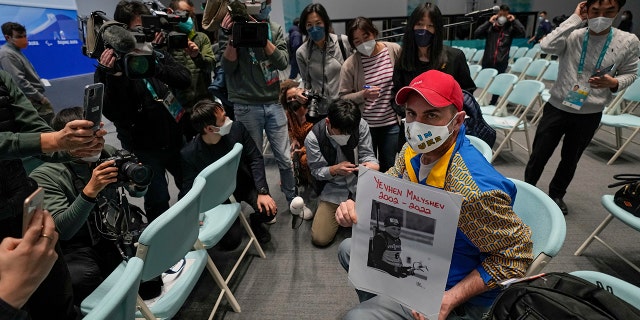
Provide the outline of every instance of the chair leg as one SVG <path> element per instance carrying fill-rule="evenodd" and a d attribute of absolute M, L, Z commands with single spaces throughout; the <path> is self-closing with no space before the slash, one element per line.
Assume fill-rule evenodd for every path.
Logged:
<path fill-rule="evenodd" d="M 224 279 L 210 257 L 209 255 L 207 258 L 207 262 L 206 266 L 209 271 L 213 277 L 215 282 L 222 291 L 231 305 L 234 311 L 238 313 L 241 312 L 240 306 L 235 297 L 227 285 Z M 214 314 L 221 300 L 220 295 L 212 312 L 212 316 Z"/>
<path fill-rule="evenodd" d="M 250 241 L 252 241 L 255 248 L 258 252 L 261 258 L 266 258 L 266 256 L 258 241 L 250 227 L 250 226 L 246 219 L 242 213 L 240 213 L 239 216 L 240 220 L 249 236 L 250 236 Z"/>
<path fill-rule="evenodd" d="M 141 297 L 138 294 L 137 299 L 136 309 L 141 312 L 141 313 L 146 320 L 153 320 L 157 319 L 153 313 L 151 312 L 149 308 Z"/>
<path fill-rule="evenodd" d="M 609 214 L 603 221 L 592 233 L 577 250 L 573 255 L 578 256 L 582 254 L 583 252 L 599 234 L 610 222 L 613 218 L 613 214 Z"/>
<path fill-rule="evenodd" d="M 633 138 L 640 132 L 640 128 L 636 128 L 636 130 L 632 133 L 624 144 L 620 147 L 619 148 L 612 158 L 608 161 L 607 165 L 611 165 L 622 153 L 627 146 L 627 145 L 631 143 Z M 617 127 L 616 130 L 618 129 Z"/>

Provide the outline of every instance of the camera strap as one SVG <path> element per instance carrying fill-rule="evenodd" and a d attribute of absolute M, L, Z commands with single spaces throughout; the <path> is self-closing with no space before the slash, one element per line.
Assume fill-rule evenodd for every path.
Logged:
<path fill-rule="evenodd" d="M 179 122 L 185 112 L 181 105 L 177 99 L 171 91 L 167 87 L 167 94 L 164 99 L 160 99 L 155 90 L 151 84 L 147 79 L 143 79 L 149 92 L 150 92 L 154 100 L 162 103 L 166 110 L 169 112 L 176 122 Z"/>

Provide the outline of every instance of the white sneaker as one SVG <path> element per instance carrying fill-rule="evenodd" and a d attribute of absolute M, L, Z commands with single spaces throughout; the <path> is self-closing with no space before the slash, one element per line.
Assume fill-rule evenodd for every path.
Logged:
<path fill-rule="evenodd" d="M 304 219 L 304 220 L 308 220 L 313 218 L 314 214 L 310 209 L 306 207 L 302 198 L 298 196 L 294 198 L 291 202 L 290 206 L 290 210 L 291 214 L 298 216 Z"/>

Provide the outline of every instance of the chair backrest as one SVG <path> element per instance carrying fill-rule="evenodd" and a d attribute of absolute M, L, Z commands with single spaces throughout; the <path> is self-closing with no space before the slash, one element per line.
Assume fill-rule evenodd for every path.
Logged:
<path fill-rule="evenodd" d="M 129 260 L 120 278 L 110 290 L 104 295 L 102 300 L 82 319 L 93 320 L 101 320 L 105 319 L 114 320 L 129 320 L 135 318 L 137 297 L 143 268 L 143 261 L 137 257 L 132 257 Z"/>
<path fill-rule="evenodd" d="M 487 89 L 488 93 L 496 95 L 503 96 L 509 92 L 514 84 L 518 81 L 518 76 L 508 73 L 503 73 L 495 76 L 491 84 Z"/>
<path fill-rule="evenodd" d="M 549 61 L 549 64 L 547 68 L 543 74 L 541 78 L 541 80 L 550 81 L 556 81 L 558 76 L 558 69 L 559 63 L 556 61 Z"/>
<path fill-rule="evenodd" d="M 475 79 L 474 78 L 474 82 L 477 88 L 487 88 L 494 78 L 498 73 L 499 72 L 495 69 L 491 68 L 486 68 L 479 71 Z"/>
<path fill-rule="evenodd" d="M 465 55 L 466 60 L 469 61 L 473 58 L 473 56 L 477 51 L 477 49 L 473 48 L 464 48 L 467 50 L 463 50 L 463 51 Z"/>
<path fill-rule="evenodd" d="M 549 61 L 545 59 L 537 59 L 533 61 L 529 65 L 525 73 L 525 76 L 533 77 L 535 81 L 536 80 L 539 80 L 546 69 L 549 65 Z"/>
<path fill-rule="evenodd" d="M 518 51 L 519 47 L 515 46 L 511 46 L 510 49 L 509 53 L 509 57 L 511 60 L 517 51 Z"/>
<path fill-rule="evenodd" d="M 623 93 L 622 99 L 629 101 L 636 102 L 640 102 L 640 81 L 638 77 L 630 86 L 626 88 L 624 94 Z"/>
<path fill-rule="evenodd" d="M 202 212 L 206 212 L 224 202 L 232 195 L 236 187 L 236 177 L 243 147 L 237 142 L 232 149 L 227 154 L 204 169 L 197 175 L 207 180 L 203 190 L 203 196 L 200 200 L 200 207 Z"/>
<path fill-rule="evenodd" d="M 538 47 L 532 47 L 531 49 L 527 50 L 526 54 L 523 56 L 528 57 L 534 59 L 536 59 L 541 51 L 542 50 Z"/>
<path fill-rule="evenodd" d="M 144 260 L 142 280 L 146 281 L 160 275 L 182 259 L 192 249 L 198 238 L 199 228 L 199 201 L 201 197 L 204 185 L 204 180 L 197 177 L 188 193 L 147 226 L 139 238 L 136 256 Z"/>
<path fill-rule="evenodd" d="M 489 162 L 490 162 L 493 155 L 493 153 L 492 149 L 486 142 L 479 138 L 475 136 L 470 135 L 466 135 L 470 142 L 485 158 Z"/>
<path fill-rule="evenodd" d="M 526 47 L 519 47 L 514 54 L 513 59 L 518 59 L 524 57 L 527 52 L 530 49 Z"/>
<path fill-rule="evenodd" d="M 627 282 L 604 273 L 593 271 L 574 271 L 569 274 L 579 277 L 600 286 L 626 302 L 639 309 L 640 309 L 640 288 Z"/>
<path fill-rule="evenodd" d="M 475 78 L 477 75 L 482 69 L 481 65 L 474 64 L 469 66 L 470 75 L 472 79 L 476 79 Z"/>
<path fill-rule="evenodd" d="M 525 72 L 529 65 L 532 61 L 532 59 L 528 57 L 522 57 L 518 59 L 517 59 L 511 67 L 510 71 L 508 72 L 513 73 L 521 73 Z"/>
<path fill-rule="evenodd" d="M 545 86 L 542 82 L 535 80 L 520 80 L 514 85 L 513 89 L 507 98 L 507 101 L 514 104 L 525 106 L 525 107 L 530 106 L 543 90 L 544 90 Z"/>
<path fill-rule="evenodd" d="M 547 263 L 550 258 L 556 256 L 563 244 L 566 236 L 566 224 L 565 219 L 561 211 L 557 205 L 549 196 L 539 189 L 525 182 L 516 179 L 508 178 L 516 184 L 517 192 L 516 199 L 513 205 L 513 210 L 521 219 L 524 223 L 530 227 L 532 234 L 534 263 L 530 267 L 526 274 L 537 274 Z"/>
<path fill-rule="evenodd" d="M 480 49 L 478 50 L 477 50 L 471 59 L 472 64 L 473 63 L 476 63 L 480 61 L 482 58 L 484 54 L 485 50 L 484 49 Z"/>

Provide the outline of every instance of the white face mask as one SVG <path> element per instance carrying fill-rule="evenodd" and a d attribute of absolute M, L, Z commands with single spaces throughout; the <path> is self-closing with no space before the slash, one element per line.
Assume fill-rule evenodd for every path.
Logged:
<path fill-rule="evenodd" d="M 230 132 L 233 121 L 226 117 L 224 124 L 220 127 L 215 127 L 219 129 L 220 130 L 216 133 L 222 136 L 224 136 L 228 134 Z"/>
<path fill-rule="evenodd" d="M 407 141 L 413 150 L 418 153 L 428 153 L 436 149 L 442 145 L 451 134 L 448 127 L 456 117 L 457 113 L 445 126 L 438 126 L 430 125 L 415 121 L 406 124 L 405 136 Z"/>
<path fill-rule="evenodd" d="M 347 144 L 350 137 L 350 135 L 330 135 L 330 136 L 337 144 L 341 146 L 345 146 Z"/>
<path fill-rule="evenodd" d="M 589 19 L 588 22 L 588 26 L 590 30 L 596 33 L 600 33 L 612 26 L 612 25 L 614 18 L 600 17 L 596 17 L 598 18 Z"/>
<path fill-rule="evenodd" d="M 81 160 L 85 162 L 92 163 L 98 161 L 100 157 L 101 153 L 97 153 L 96 155 L 88 157 L 81 158 Z"/>
<path fill-rule="evenodd" d="M 498 17 L 497 21 L 499 25 L 503 25 L 507 22 L 507 18 L 503 16 L 499 16 L 501 17 Z"/>
<path fill-rule="evenodd" d="M 364 42 L 357 46 L 356 47 L 357 51 L 366 56 L 371 56 L 371 55 L 374 50 L 376 44 L 376 40 L 369 40 Z"/>

